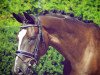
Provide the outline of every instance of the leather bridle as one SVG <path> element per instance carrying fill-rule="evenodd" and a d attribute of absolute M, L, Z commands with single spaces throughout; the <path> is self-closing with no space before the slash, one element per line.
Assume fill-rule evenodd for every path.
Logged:
<path fill-rule="evenodd" d="M 16 53 L 16 54 L 23 62 L 24 63 L 28 66 L 26 67 L 33 66 L 35 67 L 37 63 L 38 58 L 38 54 L 37 56 L 39 50 L 39 46 L 41 45 L 39 45 L 41 41 L 44 45 L 44 49 L 46 46 L 43 35 L 42 30 L 42 24 L 41 26 L 39 19 L 37 23 L 38 24 L 33 25 L 29 25 L 21 26 L 21 28 L 25 29 L 23 28 L 34 27 L 38 27 L 39 28 L 39 32 L 35 41 L 36 42 L 35 47 L 32 53 L 25 51 L 21 50 L 17 50 Z M 28 62 L 24 62 L 24 61 L 20 56 L 20 55 L 27 56 L 29 58 L 31 58 L 31 61 L 29 62 L 34 61 L 34 64 L 30 64 L 32 63 L 28 64 Z"/>

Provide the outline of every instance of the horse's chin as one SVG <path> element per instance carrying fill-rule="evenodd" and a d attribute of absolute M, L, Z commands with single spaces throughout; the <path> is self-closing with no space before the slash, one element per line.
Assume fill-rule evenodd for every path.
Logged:
<path fill-rule="evenodd" d="M 24 75 L 22 72 L 18 73 L 12 72 L 12 75 Z"/>
<path fill-rule="evenodd" d="M 15 73 L 17 72 L 15 72 L 12 72 L 12 75 L 26 75 L 22 72 L 17 73 L 19 72 Z"/>
<path fill-rule="evenodd" d="M 33 73 L 32 69 L 28 68 L 22 71 L 20 71 L 19 70 L 18 75 L 33 75 Z"/>
<path fill-rule="evenodd" d="M 16 73 L 15 72 L 11 75 L 32 75 L 32 73 L 27 74 L 22 72 Z"/>
<path fill-rule="evenodd" d="M 18 75 L 25 75 L 22 73 L 23 72 L 16 74 Z"/>

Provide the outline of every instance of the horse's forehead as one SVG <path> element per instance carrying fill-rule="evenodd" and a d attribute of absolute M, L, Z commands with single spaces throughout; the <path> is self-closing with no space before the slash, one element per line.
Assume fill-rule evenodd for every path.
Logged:
<path fill-rule="evenodd" d="M 18 38 L 22 38 L 26 35 L 27 31 L 26 29 L 23 29 L 19 32 L 18 37 Z"/>

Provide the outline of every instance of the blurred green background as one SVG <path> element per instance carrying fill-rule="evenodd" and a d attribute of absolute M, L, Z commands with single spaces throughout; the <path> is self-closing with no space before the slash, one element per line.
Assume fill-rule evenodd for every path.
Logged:
<path fill-rule="evenodd" d="M 11 74 L 11 70 L 14 64 L 15 54 L 16 49 L 17 51 L 17 43 L 16 36 L 19 30 L 19 26 L 22 25 L 16 21 L 13 17 L 12 14 L 13 12 L 17 13 L 21 13 L 26 11 L 30 13 L 30 11 L 34 14 L 38 14 L 40 12 L 44 10 L 50 10 L 54 9 L 61 10 L 65 10 L 63 11 L 74 13 L 75 16 L 83 16 L 83 19 L 86 20 L 92 20 L 98 25 L 100 25 L 100 0 L 0 0 L 0 75 L 9 75 Z M 38 65 L 35 70 L 35 73 L 36 71 L 38 75 L 44 75 L 42 74 L 51 75 L 62 75 L 63 65 L 60 63 L 65 59 L 53 48 L 51 46 L 45 56 L 43 56 L 40 60 Z"/>

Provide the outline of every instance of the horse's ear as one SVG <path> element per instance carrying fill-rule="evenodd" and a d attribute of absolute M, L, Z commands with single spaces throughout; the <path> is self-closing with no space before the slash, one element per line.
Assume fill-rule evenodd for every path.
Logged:
<path fill-rule="evenodd" d="M 23 23 L 23 19 L 24 20 L 21 15 L 18 14 L 18 15 L 14 13 L 12 13 L 13 16 L 18 22 Z"/>
<path fill-rule="evenodd" d="M 35 16 L 32 14 L 30 14 L 30 16 L 35 22 Z"/>
<path fill-rule="evenodd" d="M 27 14 L 29 13 L 23 12 L 25 17 L 28 21 L 29 24 L 35 24 L 35 17 L 32 15 Z"/>
<path fill-rule="evenodd" d="M 20 13 L 18 13 L 18 15 L 22 21 L 25 21 L 26 17 L 25 19 L 25 16 Z"/>

